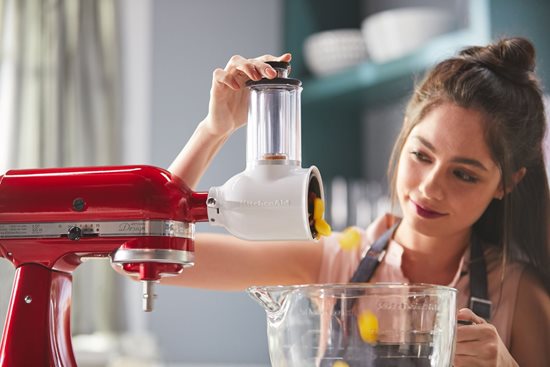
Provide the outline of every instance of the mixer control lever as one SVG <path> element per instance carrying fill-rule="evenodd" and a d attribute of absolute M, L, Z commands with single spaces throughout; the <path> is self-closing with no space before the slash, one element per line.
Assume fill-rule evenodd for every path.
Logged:
<path fill-rule="evenodd" d="M 81 239 L 83 233 L 81 228 L 77 226 L 73 226 L 69 228 L 68 233 L 67 235 L 70 240 L 77 241 Z"/>

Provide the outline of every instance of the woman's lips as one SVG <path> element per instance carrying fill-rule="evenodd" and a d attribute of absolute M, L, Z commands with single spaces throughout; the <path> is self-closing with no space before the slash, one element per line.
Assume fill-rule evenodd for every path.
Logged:
<path fill-rule="evenodd" d="M 432 219 L 441 217 L 446 215 L 445 213 L 441 213 L 430 209 L 426 207 L 424 207 L 417 203 L 412 200 L 411 201 L 415 209 L 417 214 L 422 217 L 428 219 Z"/>

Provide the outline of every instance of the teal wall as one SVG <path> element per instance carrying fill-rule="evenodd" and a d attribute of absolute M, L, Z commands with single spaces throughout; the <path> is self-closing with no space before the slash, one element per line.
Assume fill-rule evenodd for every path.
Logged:
<path fill-rule="evenodd" d="M 491 21 L 492 37 L 497 38 L 509 36 L 522 36 L 528 38 L 534 43 L 537 53 L 537 72 L 542 81 L 546 94 L 550 93 L 550 1 L 546 0 L 493 0 L 491 3 Z"/>

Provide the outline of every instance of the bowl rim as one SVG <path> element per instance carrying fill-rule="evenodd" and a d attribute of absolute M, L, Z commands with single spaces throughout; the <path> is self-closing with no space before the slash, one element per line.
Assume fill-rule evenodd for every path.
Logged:
<path fill-rule="evenodd" d="M 366 289 L 379 290 L 405 290 L 426 293 L 443 293 L 447 292 L 456 293 L 458 292 L 456 288 L 448 286 L 439 285 L 424 283 L 410 283 L 388 282 L 379 282 L 375 283 L 337 283 L 315 284 L 278 285 L 271 285 L 265 286 L 257 285 L 251 286 L 246 289 L 247 292 L 252 293 L 260 291 L 272 293 L 273 292 L 281 292 L 285 293 L 290 292 L 303 292 L 308 293 L 318 291 L 351 290 L 362 290 Z"/>

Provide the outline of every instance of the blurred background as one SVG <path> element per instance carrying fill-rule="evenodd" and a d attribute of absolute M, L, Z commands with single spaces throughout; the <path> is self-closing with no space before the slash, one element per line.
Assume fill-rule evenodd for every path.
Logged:
<path fill-rule="evenodd" d="M 401 124 L 404 107 L 413 85 L 427 68 L 467 45 L 483 44 L 502 36 L 526 36 L 534 42 L 538 52 L 538 72 L 545 86 L 550 85 L 550 45 L 548 41 L 550 4 L 543 0 L 348 0 L 342 3 L 326 0 L 0 0 L 0 174 L 13 168 L 96 165 L 145 164 L 167 167 L 207 112 L 212 70 L 225 64 L 236 53 L 250 58 L 267 53 L 293 52 L 292 75 L 303 81 L 302 108 L 303 166 L 317 165 L 323 174 L 328 202 L 328 219 L 336 230 L 355 224 L 363 226 L 389 207 L 385 171 L 393 142 Z M 73 340 L 79 366 L 219 366 L 269 366 L 264 312 L 243 292 L 220 292 L 160 286 L 155 311 L 149 314 L 142 313 L 139 286 L 113 272 L 108 261 L 92 261 L 76 269 L 73 293 Z M 197 188 L 202 191 L 222 183 L 245 167 L 245 129 L 241 129 L 228 140 Z M 14 272 L 10 262 L 0 260 L 0 316 L 3 324 Z M 211 226 L 198 225 L 196 231 L 216 231 Z"/>

